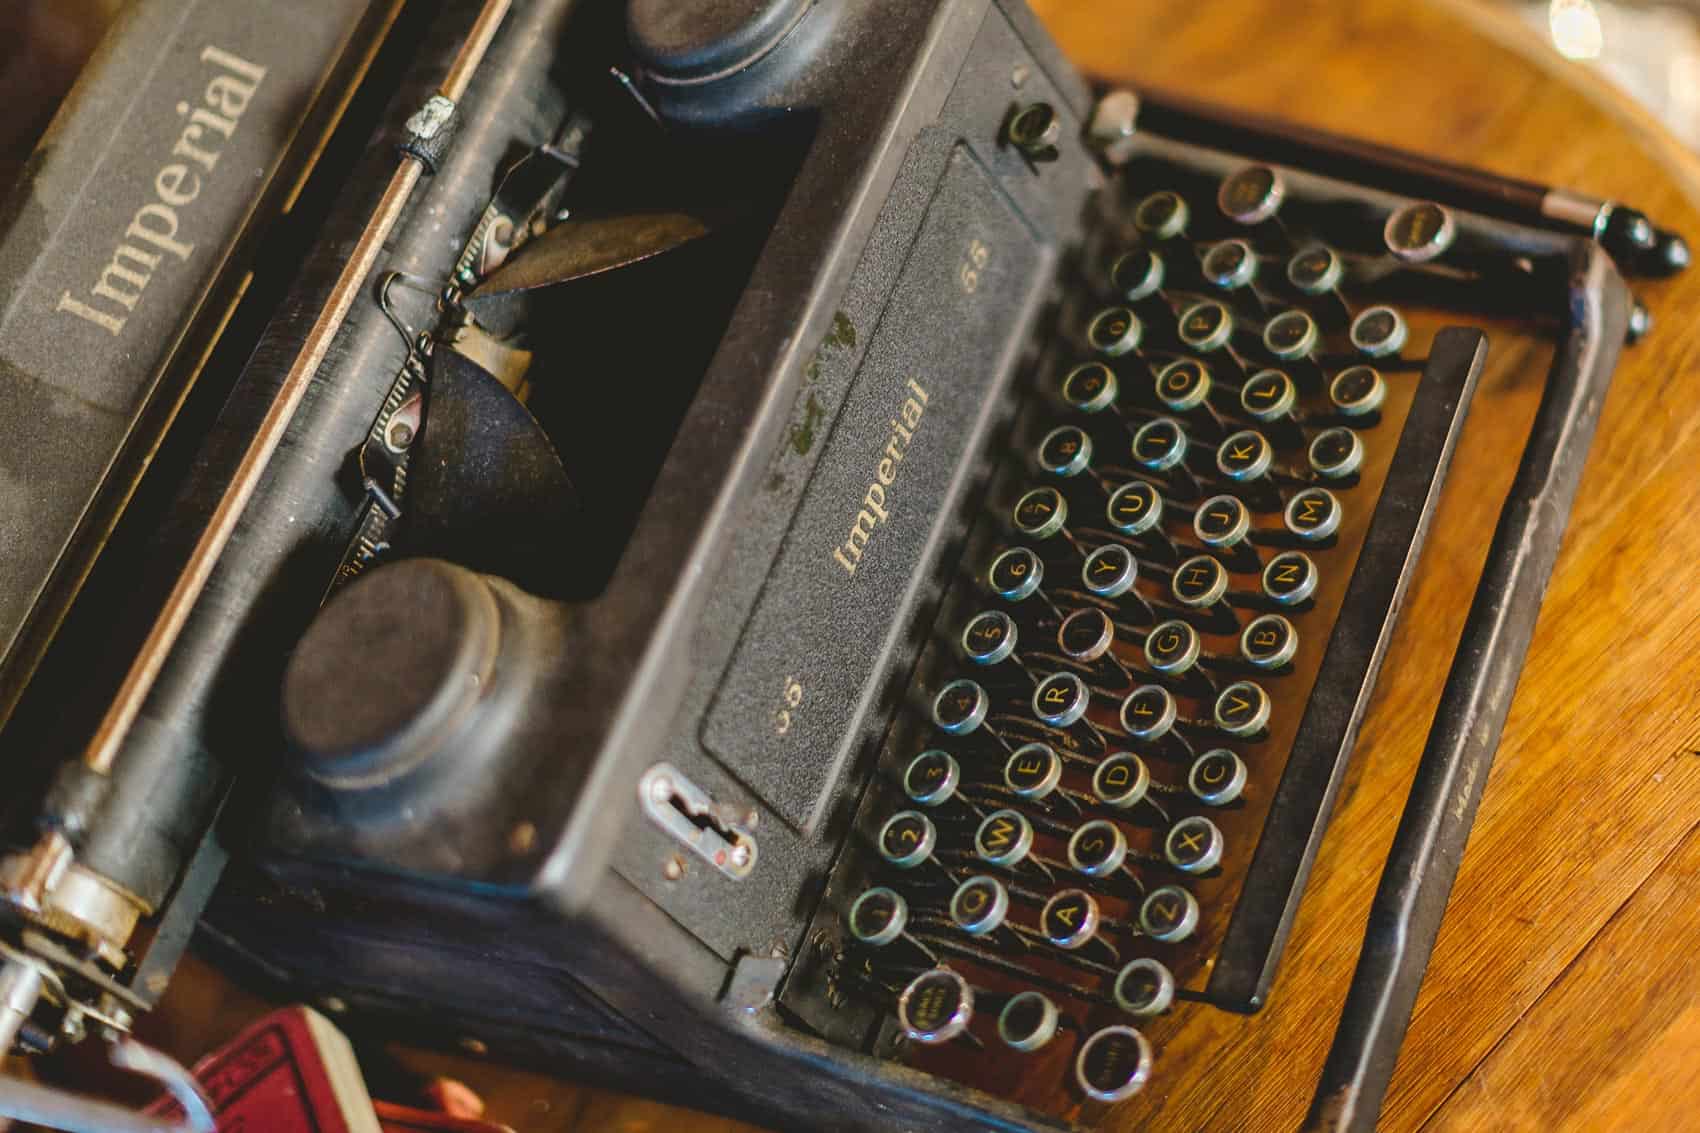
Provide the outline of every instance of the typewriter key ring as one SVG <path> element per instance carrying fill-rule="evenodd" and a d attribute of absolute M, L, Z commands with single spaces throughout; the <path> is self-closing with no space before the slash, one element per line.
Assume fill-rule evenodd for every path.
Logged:
<path fill-rule="evenodd" d="M 1067 791 L 1059 790 L 1063 772 L 1063 760 L 1051 746 L 1039 742 L 1033 742 L 1022 746 L 1006 760 L 1003 775 L 1005 784 L 1012 794 L 1028 802 L 1043 803 L 1052 798 L 1060 799 L 1078 814 L 1081 808 L 1079 802 Z"/>
<path fill-rule="evenodd" d="M 1113 879 L 1130 882 L 1141 897 L 1146 893 L 1146 885 L 1128 863 L 1128 844 L 1125 835 L 1116 823 L 1102 819 L 1095 819 L 1079 827 L 1069 839 L 1067 854 L 1070 865 L 1081 874 L 1099 880 Z"/>
<path fill-rule="evenodd" d="M 1247 768 L 1243 760 L 1233 751 L 1223 748 L 1216 748 L 1206 752 L 1193 762 L 1188 774 L 1188 788 L 1197 799 L 1211 806 L 1227 806 L 1242 797 L 1248 776 Z"/>
<path fill-rule="evenodd" d="M 919 974 L 905 987 L 898 999 L 897 1016 L 904 1033 L 912 1041 L 929 1045 L 945 1043 L 960 1036 L 965 1037 L 977 1047 L 983 1045 L 968 1030 L 974 1011 L 974 992 L 965 979 L 948 967 L 940 966 Z"/>
<path fill-rule="evenodd" d="M 1313 297 L 1326 297 L 1325 309 L 1321 316 L 1323 322 L 1331 329 L 1343 328 L 1350 322 L 1353 306 L 1341 289 L 1345 274 L 1345 260 L 1338 252 L 1324 244 L 1316 243 L 1307 246 L 1294 253 L 1286 264 L 1286 277 L 1289 284 L 1302 295 Z"/>
<path fill-rule="evenodd" d="M 1053 1001 L 1040 991 L 1028 990 L 1016 994 L 1007 1000 L 998 1015 L 997 1026 L 999 1038 L 1012 1049 L 1025 1053 L 1042 1049 L 1054 1038 L 1059 1029 L 1068 1029 L 1078 1032 L 1078 1024 L 1068 1017 L 1062 1015 Z"/>
<path fill-rule="evenodd" d="M 1150 1078 L 1153 1058 L 1150 1044 L 1138 1030 L 1128 1026 L 1118 1025 L 1104 1028 L 1094 1033 L 1083 1042 L 1074 1059 L 1075 1082 L 1088 1098 L 1105 1103 L 1120 1102 L 1138 1093 Z"/>
<path fill-rule="evenodd" d="M 1193 531 L 1200 543 L 1225 558 L 1228 569 L 1241 572 L 1260 572 L 1264 563 L 1250 539 L 1252 528 L 1250 511 L 1242 500 L 1231 494 L 1220 494 L 1203 501 L 1194 512 Z"/>
<path fill-rule="evenodd" d="M 1082 556 L 1086 553 L 1085 548 L 1067 528 L 1068 507 L 1067 500 L 1057 488 L 1048 486 L 1029 490 L 1018 499 L 1011 512 L 1011 521 L 1015 530 L 1027 537 L 1041 542 L 1060 534 L 1065 541 Z"/>
<path fill-rule="evenodd" d="M 1206 874 L 1218 866 L 1223 855 L 1225 842 L 1221 831 L 1210 819 L 1202 816 L 1190 816 L 1179 820 L 1170 829 L 1163 842 L 1163 854 L 1168 863 L 1176 869 L 1189 874 Z"/>
<path fill-rule="evenodd" d="M 1097 952 L 1096 959 L 1113 967 L 1120 964 L 1120 953 L 1098 930 L 1110 923 L 1104 920 L 1096 898 L 1084 889 L 1074 888 L 1059 891 L 1046 902 L 1040 913 L 1041 932 L 1052 945 L 1066 952 Z"/>
<path fill-rule="evenodd" d="M 1102 761 L 1094 771 L 1092 782 L 1093 795 L 1103 805 L 1117 811 L 1130 811 L 1142 803 L 1152 808 L 1167 825 L 1170 815 L 1151 794 L 1154 784 L 1147 767 L 1137 754 L 1123 751 L 1114 753 Z"/>
<path fill-rule="evenodd" d="M 1065 616 L 1060 608 L 1041 588 L 1044 572 L 1044 563 L 1037 553 L 1027 547 L 1013 547 L 1000 552 L 994 559 L 987 571 L 986 586 L 991 593 L 1008 602 L 1019 604 L 1035 596 L 1047 607 L 1059 623 Z"/>
<path fill-rule="evenodd" d="M 1178 561 L 1180 556 L 1176 545 L 1161 527 L 1166 504 L 1156 485 L 1144 480 L 1134 480 L 1119 487 L 1112 492 L 1105 511 L 1106 520 L 1114 533 L 1110 537 L 1130 539 L 1153 559 L 1171 563 Z"/>
<path fill-rule="evenodd" d="M 1201 269 L 1207 284 L 1222 294 L 1237 311 L 1253 319 L 1261 319 L 1268 313 L 1272 300 L 1257 284 L 1260 262 L 1256 251 L 1244 239 L 1222 240 L 1205 248 L 1200 258 Z"/>
<path fill-rule="evenodd" d="M 845 917 L 846 927 L 854 940 L 867 948 L 884 949 L 900 941 L 907 947 L 923 956 L 927 965 L 936 965 L 939 961 L 937 953 L 907 931 L 910 916 L 907 901 L 900 893 L 888 887 L 880 886 L 866 890 L 855 899 Z"/>
<path fill-rule="evenodd" d="M 1025 953 L 1034 947 L 1025 934 L 1007 921 L 1010 905 L 1009 892 L 1001 881 L 989 875 L 982 874 L 967 878 L 954 892 L 949 904 L 949 916 L 952 923 L 963 932 L 973 937 L 986 939 L 989 943 L 1011 944 Z"/>
<path fill-rule="evenodd" d="M 1130 961 L 1119 970 L 1113 984 L 1112 995 L 1116 1004 L 1130 1014 L 1140 1017 L 1158 1016 L 1169 1009 L 1175 997 L 1176 984 L 1173 975 L 1166 966 L 1154 958 L 1142 957 Z"/>

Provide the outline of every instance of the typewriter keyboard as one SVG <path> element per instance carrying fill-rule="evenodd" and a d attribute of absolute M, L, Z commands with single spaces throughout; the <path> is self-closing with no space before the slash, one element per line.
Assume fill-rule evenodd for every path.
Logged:
<path fill-rule="evenodd" d="M 808 982 L 833 1011 L 868 1011 L 872 1049 L 1053 1115 L 1074 1117 L 1131 1096 L 1162 1071 L 1163 1038 L 1180 1012 L 1261 1006 L 1484 348 L 1478 331 L 1417 329 L 1379 296 L 1448 239 L 1445 210 L 1418 202 L 1379 216 L 1310 216 L 1284 197 L 1280 172 L 1254 165 L 1214 179 L 1148 163 L 1130 167 L 1058 296 L 1052 338 L 1036 350 L 1032 381 L 908 694 L 814 926 Z"/>

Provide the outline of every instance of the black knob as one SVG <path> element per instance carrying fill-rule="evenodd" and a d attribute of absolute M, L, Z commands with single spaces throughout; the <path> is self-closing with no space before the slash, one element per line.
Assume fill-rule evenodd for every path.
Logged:
<path fill-rule="evenodd" d="M 564 655 L 559 607 L 527 595 L 510 584 L 436 559 L 410 559 L 380 567 L 348 586 L 321 610 L 295 649 L 284 675 L 281 704 L 284 727 L 307 777 L 332 790 L 363 792 L 409 783 L 408 789 L 473 774 L 488 778 L 505 752 L 525 742 L 513 722 L 531 719 L 523 709 L 560 667 Z"/>
<path fill-rule="evenodd" d="M 630 0 L 627 11 L 627 30 L 632 49 L 652 78 L 666 83 L 686 84 L 703 82 L 745 69 L 771 51 L 809 10 L 812 0 Z"/>

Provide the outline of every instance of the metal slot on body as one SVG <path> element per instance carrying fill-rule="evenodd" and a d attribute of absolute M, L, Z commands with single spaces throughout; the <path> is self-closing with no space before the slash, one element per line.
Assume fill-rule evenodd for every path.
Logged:
<path fill-rule="evenodd" d="M 742 880 L 752 872 L 757 860 L 757 846 L 754 838 L 744 827 L 723 818 L 724 809 L 709 795 L 670 764 L 660 763 L 650 768 L 641 779 L 639 789 L 641 804 L 647 817 L 721 872 L 735 880 Z"/>

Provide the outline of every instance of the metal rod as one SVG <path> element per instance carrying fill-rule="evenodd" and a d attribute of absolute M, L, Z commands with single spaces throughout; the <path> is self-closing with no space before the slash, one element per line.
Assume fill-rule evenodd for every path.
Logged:
<path fill-rule="evenodd" d="M 310 384 L 423 171 L 418 159 L 402 158 L 373 215 L 333 287 L 325 305 L 286 374 L 275 397 L 179 577 L 84 754 L 85 762 L 96 772 L 108 773 L 163 665 L 268 466 Z M 461 98 L 512 0 L 488 0 L 445 76 L 439 92 L 452 101 Z"/>
<path fill-rule="evenodd" d="M 1511 491 L 1505 502 L 1400 824 L 1374 899 L 1363 945 L 1347 998 L 1304 1128 L 1309 1133 L 1369 1133 L 1373 1130 L 1441 923 L 1529 645 L 1616 360 L 1631 318 L 1632 300 L 1612 263 L 1596 243 L 1578 240 L 1569 275 L 1567 337 L 1562 341 Z"/>

